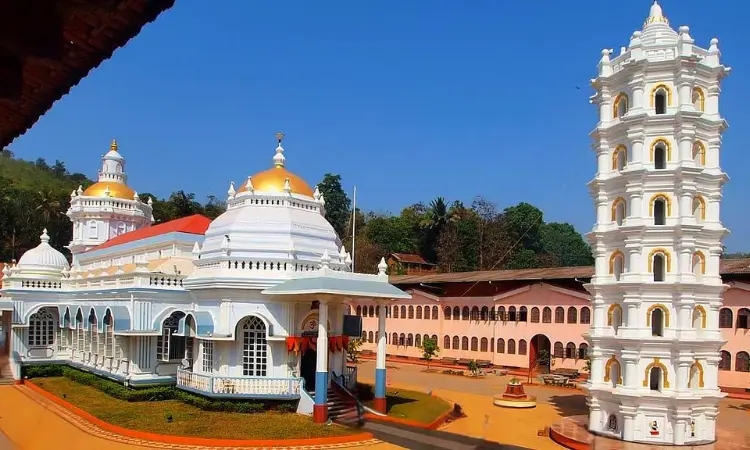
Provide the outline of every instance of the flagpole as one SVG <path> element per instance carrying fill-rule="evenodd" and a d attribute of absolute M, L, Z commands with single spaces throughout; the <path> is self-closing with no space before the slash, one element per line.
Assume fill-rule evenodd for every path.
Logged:
<path fill-rule="evenodd" d="M 351 254 L 352 264 L 351 271 L 354 272 L 355 270 L 355 245 L 356 223 L 356 186 L 354 186 L 353 193 L 353 199 L 352 222 L 352 249 Z"/>

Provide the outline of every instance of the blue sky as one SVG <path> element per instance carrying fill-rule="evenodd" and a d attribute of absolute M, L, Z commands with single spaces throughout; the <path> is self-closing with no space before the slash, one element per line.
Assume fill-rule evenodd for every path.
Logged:
<path fill-rule="evenodd" d="M 288 168 L 314 184 L 327 172 L 342 174 L 346 190 L 358 187 L 358 206 L 368 210 L 399 212 L 403 206 L 439 196 L 468 202 L 480 194 L 504 207 L 524 200 L 543 209 L 546 220 L 571 222 L 581 233 L 590 230 L 595 214 L 586 186 L 597 166 L 588 135 L 596 122 L 596 109 L 587 102 L 601 49 L 623 47 L 648 14 L 651 1 L 533 1 L 457 0 L 352 2 L 341 0 L 311 1 L 177 0 L 176 5 L 87 77 L 38 122 L 34 128 L 10 146 L 20 158 L 64 159 L 69 169 L 94 177 L 112 136 L 117 138 L 127 162 L 130 186 L 165 197 L 178 188 L 195 193 L 201 201 L 211 193 L 223 198 L 230 180 L 240 181 L 272 164 L 275 131 L 284 131 Z M 714 35 L 733 73 L 723 84 L 722 112 L 729 122 L 720 159 L 731 180 L 726 187 L 722 215 L 732 234 L 726 241 L 730 251 L 750 251 L 747 199 L 750 153 L 741 150 L 750 136 L 746 99 L 750 97 L 745 32 L 748 7 L 738 1 L 665 0 L 661 3 L 674 28 L 687 23 L 697 44 L 706 47 Z"/>

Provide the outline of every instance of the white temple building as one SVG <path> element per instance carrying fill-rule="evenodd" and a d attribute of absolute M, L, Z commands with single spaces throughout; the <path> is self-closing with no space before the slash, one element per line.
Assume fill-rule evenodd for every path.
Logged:
<path fill-rule="evenodd" d="M 592 295 L 594 314 L 589 336 L 591 371 L 587 387 L 590 410 L 589 431 L 630 441 L 681 445 L 714 442 L 718 403 L 724 396 L 717 387 L 719 352 L 724 343 L 719 328 L 719 313 L 725 288 L 718 271 L 723 238 L 728 232 L 719 220 L 723 185 L 728 179 L 719 164 L 722 134 L 728 125 L 718 112 L 721 81 L 731 70 L 721 64 L 717 38 L 711 40 L 708 50 L 695 45 L 686 25 L 675 32 L 655 1 L 641 31 L 633 32 L 628 48 L 623 47 L 617 56 L 603 49 L 591 102 L 599 106 L 599 122 L 592 134 L 599 170 L 589 185 L 596 207 L 596 222 L 590 236 L 596 261 L 595 275 L 587 288 Z"/>
<path fill-rule="evenodd" d="M 26 252 L 14 267 L 5 266 L 2 295 L 12 311 L 11 361 L 15 379 L 21 379 L 23 364 L 64 363 L 135 387 L 166 383 L 209 397 L 299 400 L 298 412 L 313 413 L 317 422 L 327 421 L 327 393 L 329 385 L 352 386 L 357 373 L 346 365 L 345 350 L 349 337 L 361 334 L 361 319 L 350 315 L 350 303 L 359 299 L 375 300 L 381 310 L 380 336 L 383 343 L 378 366 L 377 407 L 385 411 L 385 305 L 388 300 L 411 297 L 389 284 L 384 260 L 375 275 L 351 273 L 351 258 L 325 216 L 325 198 L 286 168 L 280 133 L 272 168 L 247 178 L 240 186 L 230 185 L 226 212 L 213 221 L 203 216 L 192 216 L 152 226 L 152 199 L 141 199 L 126 183 L 123 159 L 115 142 L 103 157 L 99 181 L 85 190 L 73 191 L 68 215 L 75 225 L 70 246 L 73 256 L 72 268 L 62 254 L 49 245 L 45 229 L 39 246 Z"/>

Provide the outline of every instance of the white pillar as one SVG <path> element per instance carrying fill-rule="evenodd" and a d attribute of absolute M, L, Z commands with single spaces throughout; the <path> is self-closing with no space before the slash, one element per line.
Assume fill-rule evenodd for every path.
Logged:
<path fill-rule="evenodd" d="M 316 363 L 315 390 L 315 402 L 313 414 L 314 423 L 325 423 L 328 419 L 327 397 L 328 381 L 328 332 L 327 328 L 328 318 L 328 305 L 327 300 L 320 300 L 318 312 L 318 333 L 316 349 L 316 353 L 317 359 Z"/>

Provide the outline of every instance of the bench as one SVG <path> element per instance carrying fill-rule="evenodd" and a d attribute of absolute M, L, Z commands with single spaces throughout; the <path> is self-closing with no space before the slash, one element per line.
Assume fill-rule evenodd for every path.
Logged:
<path fill-rule="evenodd" d="M 450 365 L 455 365 L 458 359 L 449 357 L 444 357 L 439 360 L 441 362 L 439 363 Z"/>
<path fill-rule="evenodd" d="M 469 359 L 461 358 L 455 363 L 458 365 L 463 365 L 467 366 L 473 361 L 474 361 L 473 359 Z"/>
<path fill-rule="evenodd" d="M 478 367 L 483 368 L 488 368 L 493 365 L 492 364 L 491 361 L 487 360 L 476 360 Z"/>
<path fill-rule="evenodd" d="M 557 369 L 552 372 L 553 375 L 557 375 L 564 376 L 570 378 L 578 378 L 579 374 L 578 370 L 574 369 Z"/>

